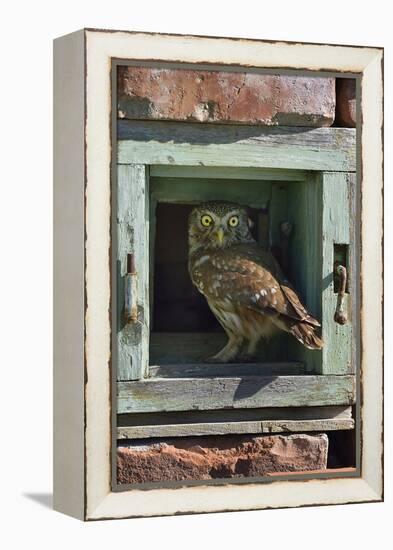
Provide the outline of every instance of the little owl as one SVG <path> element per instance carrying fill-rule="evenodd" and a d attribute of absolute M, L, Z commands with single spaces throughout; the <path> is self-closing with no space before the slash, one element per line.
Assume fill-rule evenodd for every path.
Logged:
<path fill-rule="evenodd" d="M 213 362 L 226 362 L 252 358 L 261 337 L 269 338 L 276 330 L 282 330 L 290 333 L 308 349 L 321 349 L 324 342 L 315 332 L 320 323 L 310 315 L 301 302 L 295 290 L 286 279 L 272 254 L 259 248 L 250 231 L 252 223 L 248 216 L 247 209 L 234 203 L 217 201 L 212 201 L 201 205 L 193 209 L 189 218 L 189 271 L 193 283 L 205 297 L 212 311 L 228 335 L 228 342 L 222 350 L 207 360 Z"/>

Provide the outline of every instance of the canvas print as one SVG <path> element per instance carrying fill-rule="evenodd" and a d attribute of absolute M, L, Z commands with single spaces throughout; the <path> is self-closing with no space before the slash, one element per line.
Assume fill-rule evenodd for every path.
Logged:
<path fill-rule="evenodd" d="M 198 66 L 121 60 L 112 64 L 113 123 L 112 210 L 112 331 L 114 483 L 119 491 L 141 486 L 174 486 L 198 483 L 240 483 L 297 476 L 357 475 L 359 466 L 359 411 L 356 398 L 360 346 L 359 317 L 359 178 L 357 167 L 357 79 L 331 73 L 279 72 L 221 66 Z"/>

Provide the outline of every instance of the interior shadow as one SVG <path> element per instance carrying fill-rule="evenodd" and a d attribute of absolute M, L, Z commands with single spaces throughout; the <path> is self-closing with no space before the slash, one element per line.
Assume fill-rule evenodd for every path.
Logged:
<path fill-rule="evenodd" d="M 262 388 L 267 386 L 273 383 L 278 377 L 276 376 L 253 376 L 240 379 L 239 383 L 234 394 L 234 400 L 237 401 L 248 398 L 258 393 Z"/>

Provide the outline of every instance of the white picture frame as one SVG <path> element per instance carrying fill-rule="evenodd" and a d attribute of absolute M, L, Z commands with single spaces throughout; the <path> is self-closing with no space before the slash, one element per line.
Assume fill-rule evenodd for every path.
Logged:
<path fill-rule="evenodd" d="M 382 273 L 383 161 L 383 52 L 382 48 L 294 43 L 85 29 L 55 40 L 54 106 L 55 114 L 55 259 L 54 508 L 83 520 L 163 515 L 378 501 L 383 498 L 383 350 L 382 313 L 383 285 Z M 244 484 L 215 486 L 203 485 L 175 488 L 112 490 L 112 448 L 111 419 L 112 411 L 110 306 L 111 302 L 110 262 L 111 178 L 111 64 L 113 59 L 124 59 L 229 65 L 261 68 L 341 72 L 361 75 L 361 338 L 360 395 L 361 464 L 359 477 L 299 480 L 276 480 L 269 483 L 257 483 L 252 480 Z"/>

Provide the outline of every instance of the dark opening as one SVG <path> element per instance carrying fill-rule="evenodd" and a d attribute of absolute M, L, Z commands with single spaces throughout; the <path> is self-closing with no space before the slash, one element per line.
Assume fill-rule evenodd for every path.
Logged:
<path fill-rule="evenodd" d="M 188 271 L 188 216 L 192 209 L 193 205 L 169 204 L 159 203 L 156 212 L 156 227 L 154 265 L 154 290 L 153 331 L 158 332 L 201 332 L 220 331 L 221 327 L 212 313 L 205 299 L 192 284 Z"/>
<path fill-rule="evenodd" d="M 211 311 L 206 300 L 192 284 L 188 271 L 188 217 L 194 205 L 158 203 L 156 214 L 156 227 L 154 261 L 154 290 L 153 313 L 153 332 L 223 332 L 222 328 Z M 254 222 L 254 229 L 256 236 L 258 231 L 257 216 L 256 211 L 251 210 L 250 215 Z"/>
<path fill-rule="evenodd" d="M 192 284 L 188 271 L 188 216 L 195 205 L 176 202 L 157 202 L 155 215 L 154 234 L 154 251 L 152 250 L 151 264 L 154 268 L 152 300 L 149 358 L 150 365 L 196 364 L 203 363 L 226 345 L 227 337 L 223 329 L 211 311 L 205 298 Z M 249 215 L 253 223 L 252 232 L 255 239 L 263 249 L 270 249 L 280 263 L 283 263 L 280 233 L 280 223 L 288 219 L 286 213 L 281 209 L 272 213 L 270 202 L 266 206 L 248 209 Z M 290 359 L 303 361 L 301 346 L 288 333 L 280 332 L 269 339 L 261 338 L 256 354 L 259 362 L 285 362 Z M 280 196 L 280 203 L 287 198 Z M 275 248 L 270 243 L 276 243 Z"/>

